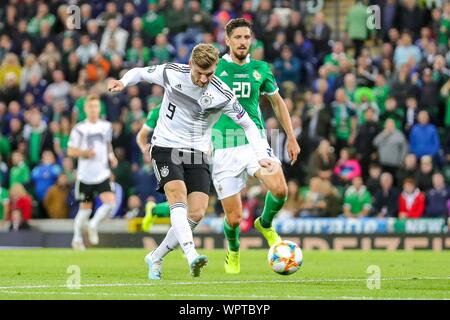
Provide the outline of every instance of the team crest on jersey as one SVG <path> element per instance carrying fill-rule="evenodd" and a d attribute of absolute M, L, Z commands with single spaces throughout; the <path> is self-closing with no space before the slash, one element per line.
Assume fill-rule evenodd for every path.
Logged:
<path fill-rule="evenodd" d="M 257 82 L 258 81 L 261 79 L 261 75 L 256 69 L 253 73 L 253 76 Z"/>
<path fill-rule="evenodd" d="M 150 73 L 154 72 L 156 70 L 156 66 L 150 66 L 149 68 L 148 66 L 147 72 Z"/>
<path fill-rule="evenodd" d="M 212 97 L 209 93 L 205 93 L 200 99 L 199 102 L 202 107 L 207 107 L 211 105 L 212 101 Z"/>
<path fill-rule="evenodd" d="M 163 177 L 167 177 L 169 173 L 169 169 L 168 166 L 163 166 L 160 170 L 162 178 Z"/>

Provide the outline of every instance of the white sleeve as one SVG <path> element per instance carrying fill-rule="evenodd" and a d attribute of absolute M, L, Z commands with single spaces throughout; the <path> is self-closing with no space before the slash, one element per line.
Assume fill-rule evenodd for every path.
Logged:
<path fill-rule="evenodd" d="M 128 70 L 120 80 L 124 85 L 125 87 L 129 85 L 133 85 L 139 82 L 144 80 L 148 82 L 163 86 L 164 84 L 163 72 L 164 72 L 165 65 L 154 65 L 154 66 L 139 68 L 135 68 Z"/>
<path fill-rule="evenodd" d="M 238 99 L 233 99 L 224 107 L 223 112 L 229 117 L 237 124 L 243 128 L 248 141 L 252 148 L 258 160 L 266 159 L 270 159 L 270 152 L 269 154 L 270 147 L 267 142 L 267 140 L 262 138 L 259 130 L 253 120 L 249 116 L 245 110 L 237 100 Z"/>
<path fill-rule="evenodd" d="M 68 142 L 68 146 L 72 148 L 79 148 L 81 145 L 82 133 L 78 126 L 75 126 L 70 133 Z"/>

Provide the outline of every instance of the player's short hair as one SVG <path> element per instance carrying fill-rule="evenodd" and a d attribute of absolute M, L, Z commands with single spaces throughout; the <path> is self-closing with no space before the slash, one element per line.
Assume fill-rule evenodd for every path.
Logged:
<path fill-rule="evenodd" d="M 89 94 L 86 98 L 86 103 L 90 102 L 91 101 L 97 100 L 100 101 L 100 99 L 99 95 L 95 94 Z"/>
<path fill-rule="evenodd" d="M 252 23 L 249 21 L 243 18 L 235 18 L 237 19 L 232 19 L 226 24 L 225 28 L 227 36 L 230 36 L 232 33 L 234 29 L 241 27 L 248 27 L 251 31 L 252 29 Z"/>
<path fill-rule="evenodd" d="M 197 66 L 203 69 L 207 69 L 217 63 L 219 59 L 219 51 L 213 45 L 209 44 L 200 43 L 193 48 L 191 55 L 191 61 Z"/>

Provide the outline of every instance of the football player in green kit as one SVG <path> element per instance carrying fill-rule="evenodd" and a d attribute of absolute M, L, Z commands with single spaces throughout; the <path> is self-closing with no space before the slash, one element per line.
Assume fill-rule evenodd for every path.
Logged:
<path fill-rule="evenodd" d="M 275 157 L 272 150 L 268 148 L 268 154 L 277 164 L 271 172 L 261 168 L 252 150 L 245 137 L 244 131 L 225 115 L 222 115 L 213 128 L 212 137 L 214 149 L 212 163 L 212 176 L 214 185 L 225 212 L 224 225 L 224 232 L 228 242 L 228 249 L 225 261 L 225 273 L 240 273 L 239 228 L 242 217 L 241 191 L 246 185 L 248 175 L 256 177 L 266 186 L 268 190 L 262 215 L 254 221 L 254 226 L 265 238 L 270 246 L 280 241 L 280 237 L 272 226 L 272 220 L 283 206 L 287 198 L 287 186 L 281 166 L 281 162 Z M 278 91 L 277 84 L 267 62 L 251 59 L 249 52 L 252 40 L 251 24 L 246 19 L 238 18 L 230 20 L 226 26 L 226 43 L 229 48 L 229 53 L 224 55 L 219 61 L 215 74 L 231 88 L 241 104 L 254 122 L 261 131 L 261 139 L 267 139 L 265 135 L 265 125 L 259 105 L 260 95 L 266 95 L 269 100 L 276 115 L 287 135 L 287 149 L 292 165 L 297 159 L 300 148 L 294 135 L 288 110 Z M 171 243 L 170 238 L 153 253 L 161 259 L 176 246 L 176 239 Z M 155 118 L 149 115 L 148 119 Z M 145 148 L 143 152 L 148 153 Z"/>

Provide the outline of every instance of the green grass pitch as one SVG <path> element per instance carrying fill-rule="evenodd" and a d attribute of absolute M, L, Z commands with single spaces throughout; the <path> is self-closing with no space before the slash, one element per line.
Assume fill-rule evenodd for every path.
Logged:
<path fill-rule="evenodd" d="M 246 250 L 241 253 L 241 275 L 228 275 L 223 272 L 224 251 L 220 250 L 208 251 L 198 250 L 208 255 L 209 263 L 200 278 L 191 279 L 186 261 L 179 250 L 171 253 L 165 260 L 163 270 L 163 281 L 147 281 L 147 268 L 142 259 L 148 251 L 141 249 L 90 249 L 84 252 L 75 252 L 68 249 L 26 249 L 21 250 L 0 250 L 0 299 L 185 299 L 189 300 L 200 299 L 395 299 L 450 299 L 450 252 L 417 251 L 413 252 L 357 251 L 334 252 L 304 251 L 304 265 L 297 273 L 287 276 L 278 275 L 269 269 L 266 258 L 267 250 Z M 368 269 L 372 265 L 378 266 L 381 272 L 380 289 L 368 289 Z M 80 274 L 80 289 L 67 288 L 67 283 L 77 285 L 75 272 L 79 268 Z M 377 284 L 370 279 L 369 284 Z"/>

